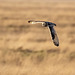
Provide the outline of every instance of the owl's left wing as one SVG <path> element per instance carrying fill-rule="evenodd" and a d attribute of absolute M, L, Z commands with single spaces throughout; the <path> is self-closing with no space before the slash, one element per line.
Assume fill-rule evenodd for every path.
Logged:
<path fill-rule="evenodd" d="M 55 32 L 54 28 L 49 26 L 49 27 L 51 34 L 54 45 L 59 46 L 59 41 L 56 31 Z"/>

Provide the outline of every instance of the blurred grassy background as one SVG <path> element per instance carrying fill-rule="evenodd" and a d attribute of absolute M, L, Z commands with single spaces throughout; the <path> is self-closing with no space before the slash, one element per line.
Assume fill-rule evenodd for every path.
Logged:
<path fill-rule="evenodd" d="M 75 37 L 75 2 L 71 2 L 65 1 L 67 2 L 55 1 L 48 1 L 50 0 L 45 1 L 45 0 L 42 2 L 42 0 L 40 1 L 29 1 L 31 0 L 26 1 L 22 0 L 23 1 L 17 0 L 16 2 L 11 0 L 4 1 L 0 0 L 0 75 L 75 75 Z M 32 25 L 27 23 L 28 20 L 37 20 L 50 21 L 56 23 L 57 25 L 55 28 L 57 32 L 59 38 L 60 46 L 58 47 L 54 46 L 53 42 L 52 42 L 50 33 L 48 29 L 49 28 L 45 28 L 40 25 L 36 24 L 37 25 Z"/>

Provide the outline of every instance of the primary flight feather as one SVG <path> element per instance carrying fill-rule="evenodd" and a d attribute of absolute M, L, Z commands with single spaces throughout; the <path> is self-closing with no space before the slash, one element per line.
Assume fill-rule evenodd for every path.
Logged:
<path fill-rule="evenodd" d="M 55 25 L 56 27 L 56 24 L 51 22 L 41 21 L 35 21 L 31 20 L 27 22 L 32 24 L 41 23 L 42 23 L 42 26 L 47 27 L 48 27 L 51 33 L 52 38 L 54 45 L 59 46 L 59 40 L 56 32 L 54 28 Z"/>

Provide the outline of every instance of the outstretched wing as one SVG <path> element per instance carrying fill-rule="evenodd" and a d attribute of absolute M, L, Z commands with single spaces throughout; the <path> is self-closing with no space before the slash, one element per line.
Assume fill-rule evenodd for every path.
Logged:
<path fill-rule="evenodd" d="M 55 30 L 54 29 L 54 28 L 49 26 L 49 30 L 50 28 L 52 38 L 54 45 L 59 46 L 59 40 Z"/>
<path fill-rule="evenodd" d="M 46 21 L 35 21 L 31 20 L 27 22 L 33 24 L 42 23 L 42 24 Z"/>

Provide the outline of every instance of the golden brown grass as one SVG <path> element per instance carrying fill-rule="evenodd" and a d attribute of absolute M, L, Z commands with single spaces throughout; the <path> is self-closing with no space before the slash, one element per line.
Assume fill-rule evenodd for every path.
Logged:
<path fill-rule="evenodd" d="M 45 2 L 41 3 L 37 2 L 30 2 L 32 3 L 24 2 L 12 2 L 0 2 L 0 75 L 75 75 L 75 34 L 74 36 L 75 32 L 75 3 L 73 2 L 69 3 L 65 3 L 51 2 L 52 3 Z M 43 20 L 55 22 L 57 25 L 55 28 L 57 32 L 60 42 L 60 46 L 58 47 L 54 46 L 54 45 L 52 42 L 50 34 L 48 28 L 44 28 L 40 25 L 36 24 L 37 25 L 31 25 L 26 22 L 29 20 Z"/>

